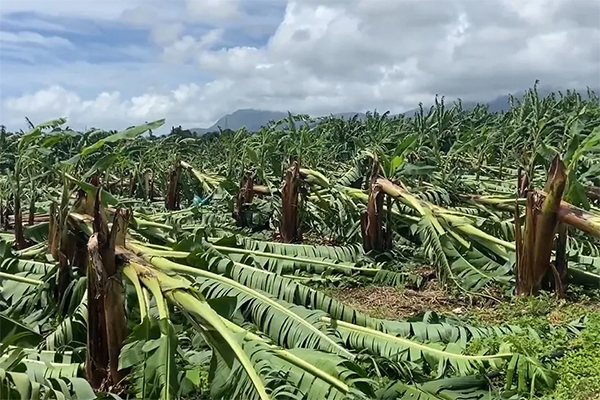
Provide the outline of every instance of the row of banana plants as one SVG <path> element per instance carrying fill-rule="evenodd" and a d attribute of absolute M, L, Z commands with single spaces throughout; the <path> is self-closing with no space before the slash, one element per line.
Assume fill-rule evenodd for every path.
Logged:
<path fill-rule="evenodd" d="M 58 327 L 43 339 L 34 327 L 43 332 L 44 317 L 31 318 L 24 324 L 15 321 L 27 311 L 40 305 L 55 277 L 58 263 L 39 264 L 7 249 L 3 263 L 18 271 L 4 278 L 13 285 L 2 289 L 7 303 L 6 322 L 15 326 L 8 338 L 18 338 L 17 329 L 37 338 L 36 347 L 23 347 L 22 340 L 6 348 L 5 360 L 17 358 L 16 354 L 45 355 L 51 359 L 37 375 L 30 358 L 23 359 L 28 387 L 39 385 L 47 393 L 58 393 L 80 399 L 91 394 L 78 386 L 85 370 L 93 389 L 113 391 L 125 382 L 139 398 L 175 398 L 199 389 L 199 371 L 208 370 L 210 398 L 265 398 L 290 397 L 315 398 L 441 398 L 445 396 L 495 396 L 486 375 L 497 373 L 507 377 L 503 393 L 527 392 L 552 385 L 554 374 L 536 359 L 512 351 L 508 343 L 496 351 L 472 355 L 464 352 L 471 339 L 520 333 L 520 328 L 508 326 L 488 328 L 472 327 L 448 320 L 408 322 L 373 319 L 298 281 L 291 272 L 318 273 L 320 268 L 361 268 L 360 274 L 376 268 L 356 267 L 355 261 L 363 255 L 359 248 L 343 248 L 262 242 L 233 236 L 209 238 L 201 230 L 183 234 L 172 247 L 133 238 L 126 230 L 127 219 L 119 209 L 109 224 L 98 189 L 93 214 L 81 219 L 79 235 L 89 237 L 87 275 L 75 276 L 57 306 L 50 295 L 46 304 L 63 317 Z M 17 371 L 6 369 L 9 390 L 18 390 L 21 397 L 28 396 L 24 385 L 17 385 Z M 80 357 L 80 364 L 59 362 L 66 354 Z M 110 276 L 110 263 L 121 266 Z"/>
<path fill-rule="evenodd" d="M 536 332 L 513 326 L 474 327 L 454 318 L 427 314 L 420 320 L 404 321 L 373 318 L 334 299 L 311 284 L 316 281 L 352 280 L 383 285 L 403 285 L 405 264 L 427 263 L 436 267 L 437 280 L 470 296 L 496 302 L 510 295 L 535 293 L 545 282 L 565 293 L 563 270 L 571 283 L 599 286 L 600 251 L 594 239 L 600 231 L 595 197 L 600 111 L 596 97 L 584 100 L 577 93 L 539 101 L 534 89 L 509 114 L 496 115 L 479 108 L 469 112 L 437 101 L 428 114 L 422 111 L 409 121 L 370 114 L 365 122 L 328 119 L 315 124 L 303 116 L 291 116 L 254 134 L 242 131 L 209 139 L 171 137 L 146 139 L 143 134 L 164 125 L 164 119 L 116 132 L 72 132 L 63 118 L 38 125 L 27 133 L 7 136 L 0 145 L 0 226 L 0 398 L 195 398 L 282 398 L 453 399 L 518 398 L 546 391 L 557 379 L 550 362 L 514 350 L 505 337 Z M 503 345 L 471 354 L 469 343 L 488 337 L 498 337 Z M 519 273 L 525 265 L 544 265 L 533 279 Z M 584 328 L 581 321 L 565 326 L 575 336 Z M 542 253 L 543 264 L 530 262 Z"/>

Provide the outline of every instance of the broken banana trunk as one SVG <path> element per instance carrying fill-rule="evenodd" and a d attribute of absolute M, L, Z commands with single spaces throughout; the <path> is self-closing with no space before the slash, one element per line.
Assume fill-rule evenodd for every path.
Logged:
<path fill-rule="evenodd" d="M 36 212 L 35 204 L 35 195 L 32 193 L 30 201 L 28 219 L 28 225 L 30 226 L 34 225 L 35 221 L 35 210 Z"/>
<path fill-rule="evenodd" d="M 58 259 L 59 241 L 59 226 L 57 213 L 56 206 L 55 202 L 50 203 L 49 214 L 48 237 L 48 251 L 56 261 Z"/>
<path fill-rule="evenodd" d="M 286 171 L 281 191 L 282 203 L 282 217 L 280 229 L 280 233 L 283 241 L 289 243 L 297 243 L 302 241 L 302 236 L 300 228 L 299 207 L 299 193 L 301 181 L 298 162 L 294 161 L 291 167 Z"/>
<path fill-rule="evenodd" d="M 144 173 L 144 182 L 145 200 L 152 202 L 154 198 L 154 182 L 153 175 L 152 171 L 148 169 Z"/>
<path fill-rule="evenodd" d="M 361 217 L 361 223 L 363 242 L 363 247 L 366 253 L 372 250 L 377 251 L 382 251 L 386 250 L 386 237 L 383 226 L 383 207 L 384 193 L 380 185 L 374 182 L 370 187 L 366 210 Z"/>
<path fill-rule="evenodd" d="M 252 217 L 250 209 L 254 196 L 254 174 L 251 172 L 246 172 L 244 175 L 240 184 L 240 188 L 235 201 L 233 213 L 233 216 L 236 221 L 236 224 L 240 227 L 249 227 L 252 222 Z"/>
<path fill-rule="evenodd" d="M 548 283 L 560 297 L 565 297 L 568 279 L 567 241 L 568 239 L 568 226 L 563 223 L 559 223 L 558 228 L 558 236 L 556 242 L 555 270 L 553 269 L 554 274 L 553 276 L 554 280 L 550 280 Z"/>
<path fill-rule="evenodd" d="M 363 247 L 365 252 L 374 251 L 380 252 L 390 250 L 391 248 L 391 236 L 385 224 L 383 204 L 386 192 L 378 180 L 381 169 L 377 158 L 375 156 L 370 174 L 369 193 L 366 210 L 361 216 L 361 227 L 363 242 Z M 388 210 L 391 210 L 390 204 L 388 200 Z"/>
<path fill-rule="evenodd" d="M 180 186 L 179 179 L 181 171 L 181 164 L 178 160 L 169 174 L 168 183 L 167 193 L 165 199 L 165 206 L 167 210 L 178 210 L 180 207 Z"/>
<path fill-rule="evenodd" d="M 115 248 L 117 244 L 124 245 L 125 235 L 130 213 L 119 209 L 116 213 L 110 232 L 100 201 L 101 188 L 97 192 L 94 213 L 94 233 L 89 239 L 87 248 L 89 256 L 88 261 L 88 326 L 87 351 L 85 369 L 88 380 L 94 388 L 113 386 L 120 382 L 126 372 L 118 369 L 118 360 L 121 348 L 127 334 L 122 281 L 115 257 Z"/>
<path fill-rule="evenodd" d="M 14 198 L 14 224 L 15 244 L 15 248 L 18 250 L 24 249 L 27 247 L 27 243 L 24 237 L 23 222 L 21 206 L 20 198 L 17 194 Z"/>
<path fill-rule="evenodd" d="M 558 212 L 558 216 L 561 222 L 578 229 L 595 237 L 600 237 L 600 217 L 577 207 L 565 201 L 561 201 L 560 207 Z"/>
<path fill-rule="evenodd" d="M 553 160 L 550 168 L 544 197 L 538 192 L 528 191 L 525 218 L 525 231 L 521 242 L 516 247 L 521 254 L 517 254 L 517 294 L 524 295 L 531 295 L 536 294 L 542 289 L 549 289 L 549 282 L 554 281 L 553 288 L 561 293 L 566 290 L 566 273 L 558 273 L 556 263 L 551 262 L 552 251 L 554 247 L 555 235 L 559 220 L 559 211 L 561 207 L 561 199 L 566 185 L 566 169 L 561 159 L 557 155 Z M 521 221 L 516 224 L 518 230 Z"/>

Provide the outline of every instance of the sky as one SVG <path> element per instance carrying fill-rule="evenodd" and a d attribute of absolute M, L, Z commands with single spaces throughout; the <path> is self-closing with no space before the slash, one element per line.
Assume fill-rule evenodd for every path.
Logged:
<path fill-rule="evenodd" d="M 564 88 L 600 87 L 600 0 L 143 0 L 1 0 L 0 5 L 0 122 L 10 130 L 26 129 L 25 116 L 36 123 L 64 116 L 73 129 L 99 128 L 122 129 L 135 124 L 166 118 L 166 126 L 207 127 L 227 113 L 246 108 L 325 115 L 330 113 L 373 110 L 399 112 L 416 107 L 419 102 L 430 103 L 436 94 L 465 100 L 487 100 L 526 89 L 539 79 L 542 85 Z"/>

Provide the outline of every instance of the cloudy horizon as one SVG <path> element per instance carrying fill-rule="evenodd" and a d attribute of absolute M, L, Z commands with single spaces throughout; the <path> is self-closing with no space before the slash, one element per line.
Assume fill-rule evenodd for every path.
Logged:
<path fill-rule="evenodd" d="M 168 126 L 207 127 L 224 115 L 245 108 L 306 113 L 315 115 L 373 110 L 402 112 L 439 94 L 468 101 L 486 100 L 527 89 L 538 79 L 545 86 L 564 88 L 600 87 L 600 0 L 311 0 L 295 1 L 273 0 L 53 0 L 4 0 L 0 6 L 0 122 L 10 130 L 25 128 L 25 115 L 36 123 L 65 115 L 74 129 L 92 126 L 115 129 L 166 117 Z"/>

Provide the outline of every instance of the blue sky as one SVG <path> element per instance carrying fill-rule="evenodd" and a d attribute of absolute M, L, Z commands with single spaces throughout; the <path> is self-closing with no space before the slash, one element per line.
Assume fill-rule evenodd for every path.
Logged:
<path fill-rule="evenodd" d="M 73 128 L 89 127 L 118 128 L 165 117 L 168 125 L 207 126 L 223 115 L 241 107 L 322 114 L 350 111 L 382 110 L 401 111 L 430 100 L 437 93 L 467 100 L 488 100 L 496 96 L 525 89 L 538 79 L 548 86 L 583 88 L 600 84 L 600 2 L 594 0 L 354 0 L 102 0 L 3 0 L 0 4 L 0 122 L 12 129 L 24 128 L 24 115 L 37 122 L 65 115 Z"/>

